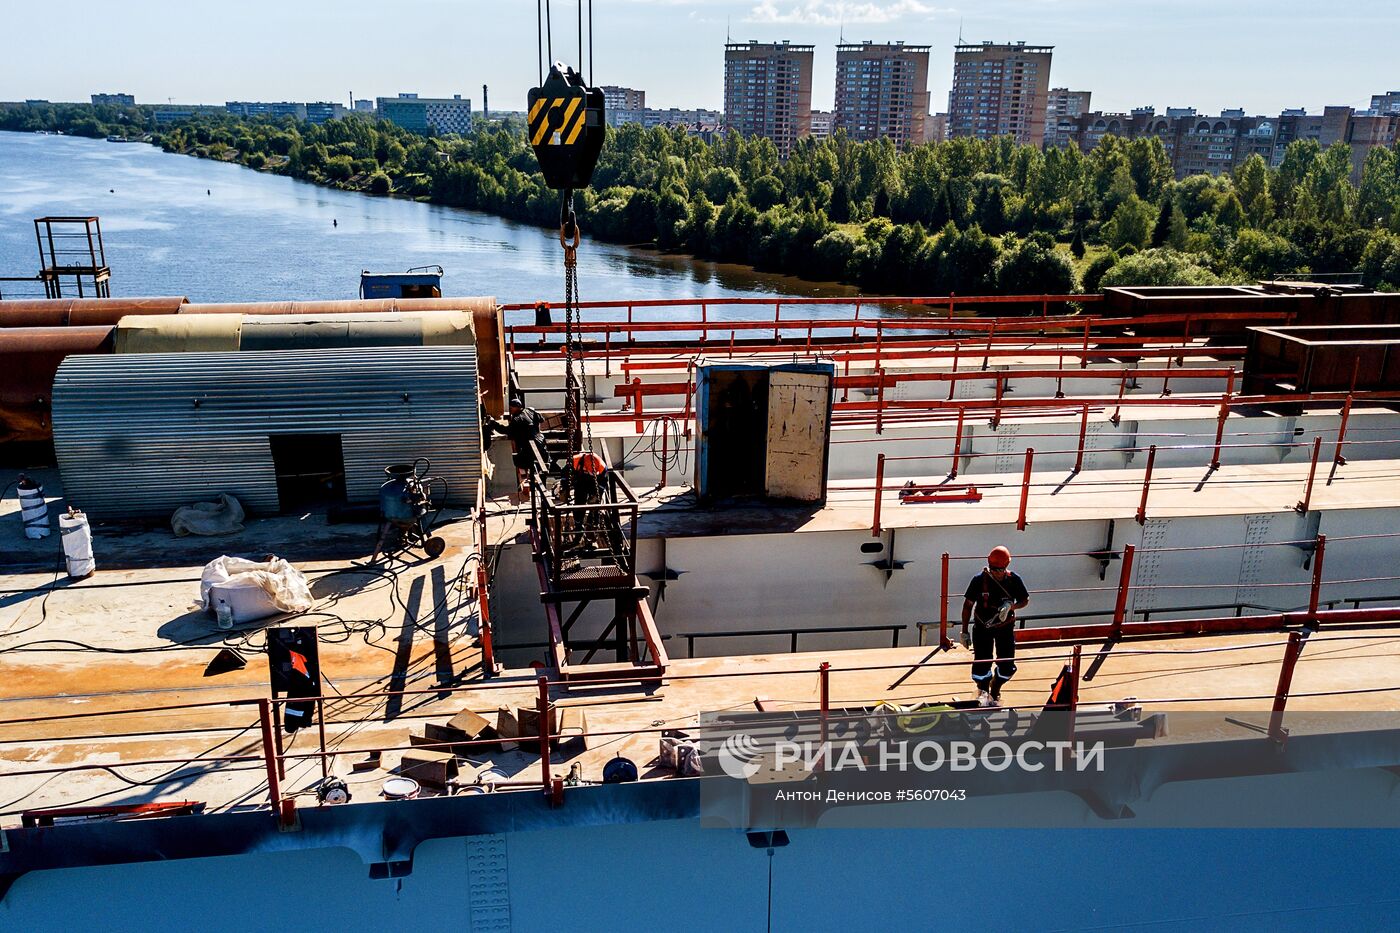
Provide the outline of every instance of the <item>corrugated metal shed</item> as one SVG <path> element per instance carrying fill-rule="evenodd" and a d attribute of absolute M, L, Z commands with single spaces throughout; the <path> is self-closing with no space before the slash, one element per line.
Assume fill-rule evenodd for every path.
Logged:
<path fill-rule="evenodd" d="M 225 353 L 182 353 L 68 357 L 55 376 L 53 414 L 55 447 L 68 500 L 97 519 L 166 516 L 179 506 L 232 493 L 251 511 L 274 512 L 279 509 L 278 489 L 269 437 L 278 434 L 333 434 L 341 436 L 347 502 L 374 503 L 386 464 L 427 456 L 433 473 L 448 480 L 450 505 L 473 505 L 482 461 L 474 347 L 444 346 Z"/>

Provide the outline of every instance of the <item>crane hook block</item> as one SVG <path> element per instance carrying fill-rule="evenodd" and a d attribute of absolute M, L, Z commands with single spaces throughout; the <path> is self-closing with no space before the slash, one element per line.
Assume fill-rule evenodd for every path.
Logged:
<path fill-rule="evenodd" d="M 556 62 L 542 86 L 528 91 L 528 131 L 531 144 L 548 187 L 559 190 L 583 188 L 589 186 L 605 136 L 604 97 L 601 89 L 586 87 L 581 76 L 571 68 Z"/>

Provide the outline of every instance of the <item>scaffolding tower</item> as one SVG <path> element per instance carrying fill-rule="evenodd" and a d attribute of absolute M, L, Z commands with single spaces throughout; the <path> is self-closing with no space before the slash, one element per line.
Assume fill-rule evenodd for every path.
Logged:
<path fill-rule="evenodd" d="M 110 298 L 110 270 L 106 263 L 99 218 L 95 216 L 44 216 L 34 221 L 41 262 L 39 274 L 47 298 L 63 298 L 66 281 L 70 292 L 76 291 L 76 297 Z"/>

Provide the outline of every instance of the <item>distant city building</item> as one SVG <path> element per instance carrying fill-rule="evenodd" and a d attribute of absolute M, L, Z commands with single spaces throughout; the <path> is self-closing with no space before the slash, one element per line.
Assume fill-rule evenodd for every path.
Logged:
<path fill-rule="evenodd" d="M 196 108 L 166 106 L 154 110 L 153 115 L 154 122 L 158 125 L 167 125 L 194 118 L 196 114 Z"/>
<path fill-rule="evenodd" d="M 653 127 L 700 124 L 721 124 L 723 120 L 723 113 L 714 110 L 669 108 L 619 109 L 615 110 L 608 108 L 606 114 L 607 123 L 612 126 L 621 126 L 625 124 L 639 124 L 648 129 Z"/>
<path fill-rule="evenodd" d="M 287 102 L 228 101 L 224 107 L 228 113 L 246 118 L 263 117 L 279 118 L 285 116 L 290 116 L 298 120 L 307 120 L 307 107 L 306 103 Z"/>
<path fill-rule="evenodd" d="M 373 113 L 375 108 L 375 104 L 373 100 L 365 99 L 357 99 L 353 101 L 354 111 L 358 113 Z"/>
<path fill-rule="evenodd" d="M 305 104 L 306 120 L 313 124 L 323 124 L 329 120 L 344 117 L 347 111 L 343 104 L 328 102 L 309 102 Z"/>
<path fill-rule="evenodd" d="M 812 110 L 811 115 L 810 134 L 812 138 L 820 140 L 829 138 L 832 132 L 834 113 L 830 112 Z"/>
<path fill-rule="evenodd" d="M 727 128 L 747 136 L 762 136 L 773 140 L 781 154 L 787 155 L 797 139 L 809 135 L 811 130 L 811 92 L 814 46 L 750 41 L 746 43 L 732 43 L 725 46 L 725 86 L 724 109 Z"/>
<path fill-rule="evenodd" d="M 946 141 L 948 137 L 948 113 L 931 113 L 926 117 L 925 126 L 925 142 L 938 143 Z"/>
<path fill-rule="evenodd" d="M 27 106 L 42 106 L 49 105 L 51 102 L 46 99 L 26 99 L 23 103 Z"/>
<path fill-rule="evenodd" d="M 604 97 L 605 111 L 617 110 L 622 111 L 638 111 L 646 109 L 645 91 L 626 87 L 612 86 L 601 86 Z"/>
<path fill-rule="evenodd" d="M 417 132 L 433 132 L 438 134 L 465 133 L 470 132 L 472 117 L 470 100 L 457 95 L 450 98 L 421 98 L 416 94 L 401 94 L 393 98 L 376 98 L 376 107 L 379 117 L 405 129 Z"/>
<path fill-rule="evenodd" d="M 1400 91 L 1390 91 L 1383 94 L 1372 96 L 1369 109 L 1380 114 L 1389 114 L 1400 113 Z"/>
<path fill-rule="evenodd" d="M 953 85 L 949 98 L 949 136 L 988 139 L 1003 135 L 1013 136 L 1020 144 L 1043 145 L 1053 46 L 1029 46 L 1022 42 L 1007 45 L 985 42 L 979 45 L 959 45 L 955 47 Z"/>
<path fill-rule="evenodd" d="M 1087 154 L 1106 136 L 1160 139 L 1178 179 L 1197 174 L 1225 175 L 1256 154 L 1274 168 L 1281 163 L 1291 142 L 1312 139 L 1324 148 L 1340 141 L 1351 146 L 1352 181 L 1359 181 L 1367 154 L 1375 146 L 1395 147 L 1400 120 L 1400 113 L 1358 112 L 1347 106 L 1329 106 L 1320 114 L 1309 114 L 1301 109 L 1284 110 L 1279 116 L 1245 116 L 1241 109 L 1226 109 L 1216 116 L 1201 115 L 1193 108 L 1168 108 L 1165 115 L 1156 115 L 1151 108 L 1139 108 L 1130 113 L 1091 112 L 1059 121 L 1065 145 L 1075 145 Z"/>
<path fill-rule="evenodd" d="M 923 142 L 929 105 L 928 78 L 929 46 L 905 46 L 903 42 L 878 44 L 867 41 L 857 44 L 839 44 L 837 48 L 833 129 L 843 129 L 854 140 L 889 138 L 898 146 Z"/>
<path fill-rule="evenodd" d="M 107 106 L 130 107 L 136 106 L 134 95 L 125 93 L 96 93 L 91 95 L 91 103 L 95 106 Z"/>
<path fill-rule="evenodd" d="M 1091 92 L 1071 90 L 1067 88 L 1053 88 L 1048 93 L 1044 142 L 1045 147 L 1070 145 L 1070 141 L 1065 134 L 1075 118 L 1090 110 Z"/>

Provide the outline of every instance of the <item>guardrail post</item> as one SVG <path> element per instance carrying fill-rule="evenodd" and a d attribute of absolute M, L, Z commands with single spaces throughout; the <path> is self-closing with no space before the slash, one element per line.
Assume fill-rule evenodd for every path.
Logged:
<path fill-rule="evenodd" d="M 780 329 L 778 325 L 780 318 L 781 302 L 775 302 L 775 327 L 773 337 L 774 341 L 779 341 Z"/>
<path fill-rule="evenodd" d="M 1122 626 L 1126 616 L 1127 601 L 1131 583 L 1131 577 L 1136 547 L 1132 544 L 1125 544 L 1123 551 L 1115 606 L 1113 615 L 1111 640 L 1117 641 L 1121 639 Z"/>
<path fill-rule="evenodd" d="M 1342 453 L 1345 434 L 1353 401 L 1353 395 L 1349 392 L 1345 399 L 1341 414 L 1333 461 L 1337 466 L 1346 465 L 1346 460 Z"/>
<path fill-rule="evenodd" d="M 1326 538 L 1325 534 L 1318 534 L 1312 558 L 1312 577 L 1310 587 L 1308 619 L 1308 627 L 1316 629 L 1318 625 L 1318 608 L 1320 600 L 1320 592 L 1322 584 L 1323 566 L 1325 552 Z"/>
<path fill-rule="evenodd" d="M 1084 323 L 1082 352 L 1081 357 L 1081 369 L 1086 369 L 1088 365 L 1089 339 L 1090 337 L 1090 321 L 1086 319 Z"/>
<path fill-rule="evenodd" d="M 996 318 L 993 318 L 988 333 L 987 343 L 984 357 L 981 368 L 985 372 L 989 367 L 989 360 L 997 324 Z"/>
<path fill-rule="evenodd" d="M 641 417 L 643 413 L 643 395 L 640 377 L 634 377 L 632 385 L 634 397 L 633 403 L 634 407 L 634 414 L 637 419 L 635 422 L 635 430 L 640 434 L 645 430 L 643 421 Z"/>
<path fill-rule="evenodd" d="M 999 373 L 995 381 L 996 385 L 995 393 L 994 412 L 991 421 L 991 426 L 994 430 L 998 428 L 1001 418 L 1005 379 L 1004 375 Z"/>
<path fill-rule="evenodd" d="M 1071 662 L 1067 739 L 1070 744 L 1072 754 L 1078 754 L 1075 748 L 1077 708 L 1079 700 L 1079 691 L 1081 675 L 1081 645 L 1076 644 L 1073 648 Z"/>
<path fill-rule="evenodd" d="M 1128 377 L 1128 370 L 1125 368 L 1122 373 L 1117 399 L 1114 412 L 1109 420 L 1115 427 L 1119 425 L 1121 420 L 1121 405 L 1125 394 Z"/>
<path fill-rule="evenodd" d="M 270 699 L 260 698 L 258 702 L 259 715 L 262 737 L 263 755 L 267 773 L 269 801 L 274 813 L 280 817 L 281 798 L 280 787 L 280 778 L 278 766 L 280 757 L 276 751 Z"/>
<path fill-rule="evenodd" d="M 1279 675 L 1269 726 L 1268 735 L 1276 744 L 1284 744 L 1288 734 L 1282 724 L 1293 674 L 1302 649 L 1302 635 L 1296 631 L 1290 633 Z"/>
<path fill-rule="evenodd" d="M 874 365 L 877 372 L 881 370 L 881 357 L 883 338 L 883 319 L 876 319 L 876 345 L 875 350 Z"/>
<path fill-rule="evenodd" d="M 880 452 L 877 457 L 872 523 L 871 537 L 879 537 L 881 533 L 881 518 L 883 483 L 885 463 L 885 454 Z"/>
<path fill-rule="evenodd" d="M 1082 409 L 1078 445 L 1076 459 L 1072 472 L 1074 474 L 1079 473 L 1082 468 L 1084 456 L 1087 432 L 1087 427 L 1089 415 L 1089 406 L 1086 402 Z"/>
<path fill-rule="evenodd" d="M 945 551 L 941 556 L 941 575 L 940 598 L 940 648 L 946 651 L 952 647 L 952 642 L 948 635 L 948 607 L 950 568 L 950 555 Z"/>
<path fill-rule="evenodd" d="M 666 418 L 661 423 L 662 444 L 661 463 L 660 488 L 665 488 L 667 479 L 668 463 L 668 452 L 669 430 L 667 429 Z"/>
<path fill-rule="evenodd" d="M 1295 510 L 1305 514 L 1309 509 L 1317 465 L 1318 465 L 1322 437 L 1319 435 L 1315 437 L 1311 457 L 1311 461 L 1303 498 L 1295 506 Z"/>
<path fill-rule="evenodd" d="M 1222 397 L 1218 416 L 1212 458 L 1209 468 L 1212 472 L 1220 467 L 1220 463 L 1222 442 L 1225 425 L 1228 418 L 1231 397 L 1233 393 L 1235 374 L 1232 368 L 1227 379 L 1227 387 Z"/>
<path fill-rule="evenodd" d="M 885 374 L 883 368 L 878 368 L 876 372 L 877 378 L 877 399 L 876 422 L 876 431 L 877 435 L 882 434 L 883 430 L 883 413 L 885 394 Z"/>
<path fill-rule="evenodd" d="M 1017 530 L 1025 530 L 1027 523 L 1027 510 L 1030 488 L 1030 481 L 1033 463 L 1034 449 L 1028 447 L 1026 450 L 1021 493 L 1018 513 Z"/>
<path fill-rule="evenodd" d="M 961 346 L 961 341 L 955 341 L 953 348 L 952 367 L 951 374 L 955 376 L 958 372 L 959 361 L 959 357 Z M 947 400 L 952 401 L 954 397 L 957 381 L 955 378 L 950 378 Z"/>
<path fill-rule="evenodd" d="M 546 797 L 552 797 L 552 784 L 550 768 L 549 687 L 547 675 L 540 675 L 537 680 L 538 690 L 537 703 L 540 747 L 542 788 Z"/>
<path fill-rule="evenodd" d="M 819 700 L 821 731 L 821 746 L 824 756 L 828 740 L 829 698 L 830 663 L 823 660 L 819 668 Z"/>
<path fill-rule="evenodd" d="M 966 411 L 965 407 L 959 406 L 955 437 L 952 453 L 952 468 L 949 474 L 949 479 L 954 479 L 958 476 Z"/>
<path fill-rule="evenodd" d="M 1135 517 L 1138 524 L 1144 524 L 1146 519 L 1146 509 L 1155 458 L 1156 444 L 1149 447 L 1141 497 L 1138 509 Z"/>

